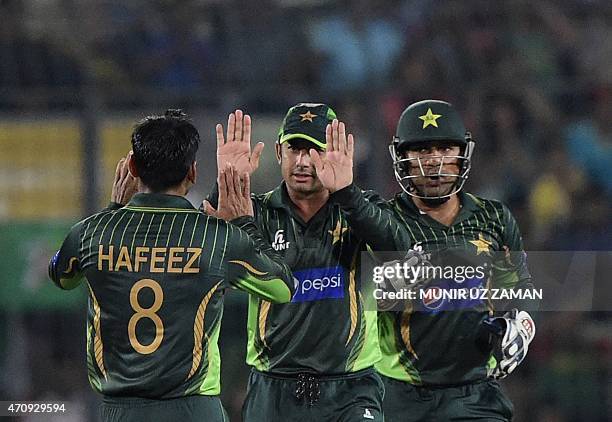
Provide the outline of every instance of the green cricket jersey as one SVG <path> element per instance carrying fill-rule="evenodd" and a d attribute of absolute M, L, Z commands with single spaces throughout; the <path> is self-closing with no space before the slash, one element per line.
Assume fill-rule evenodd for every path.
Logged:
<path fill-rule="evenodd" d="M 328 202 L 307 224 L 297 215 L 284 183 L 267 194 L 253 196 L 256 220 L 259 228 L 271 243 L 275 251 L 291 269 L 298 285 L 290 303 L 274 304 L 263 298 L 249 297 L 247 363 L 258 370 L 284 374 L 311 372 L 328 375 L 349 373 L 373 366 L 380 358 L 375 303 L 366 303 L 374 298 L 368 291 L 373 285 L 360 283 L 360 253 L 367 247 L 362 237 L 348 223 L 339 206 Z M 387 220 L 375 220 L 381 231 L 386 229 Z"/>
<path fill-rule="evenodd" d="M 292 296 L 294 284 L 289 268 L 272 260 L 265 253 L 266 247 L 251 218 L 236 219 L 233 225 L 198 212 L 185 198 L 171 195 L 139 193 L 123 209 L 117 204 L 76 224 L 50 263 L 49 275 L 60 288 L 69 289 L 77 286 L 82 276 L 86 276 L 89 293 L 87 324 L 87 361 L 90 383 L 95 390 L 109 396 L 131 396 L 158 399 L 174 398 L 189 395 L 215 395 L 220 393 L 220 359 L 217 341 L 222 317 L 224 290 L 229 287 L 235 287 L 273 302 L 288 302 Z"/>
<path fill-rule="evenodd" d="M 428 289 L 448 291 L 459 288 L 481 289 L 495 287 L 510 289 L 533 287 L 527 267 L 519 229 L 509 210 L 500 202 L 481 198 L 461 192 L 459 196 L 462 207 L 455 221 L 448 227 L 419 211 L 408 194 L 400 194 L 385 204 L 371 202 L 353 185 L 335 195 L 352 227 L 366 235 L 366 242 L 372 237 L 378 239 L 377 250 L 386 251 L 392 250 L 403 251 L 416 247 L 432 255 L 434 265 L 437 257 L 440 265 L 448 264 L 457 265 L 467 262 L 473 267 L 482 267 L 484 276 L 475 275 L 460 280 L 441 278 L 430 281 Z M 382 358 L 375 368 L 385 376 L 419 385 L 456 385 L 487 378 L 487 366 L 496 364 L 491 357 L 492 337 L 481 323 L 491 313 L 497 311 L 490 300 L 475 298 L 438 298 L 431 296 L 409 301 L 402 312 L 379 312 L 379 330 Z M 392 211 L 396 219 L 401 222 L 402 229 L 378 234 L 371 232 L 371 218 L 374 213 Z M 518 259 L 510 258 L 509 251 L 517 251 Z"/>

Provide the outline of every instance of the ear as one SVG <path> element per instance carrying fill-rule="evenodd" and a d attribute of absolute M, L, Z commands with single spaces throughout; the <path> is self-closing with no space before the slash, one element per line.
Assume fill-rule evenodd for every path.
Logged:
<path fill-rule="evenodd" d="M 278 163 L 281 164 L 281 151 L 282 145 L 277 143 L 275 145 L 275 152 L 276 158 Z"/>
<path fill-rule="evenodd" d="M 129 172 L 134 178 L 138 178 L 139 176 L 137 168 L 135 162 L 134 156 L 132 153 L 129 157 L 128 162 L 128 168 Z"/>
<path fill-rule="evenodd" d="M 190 183 L 195 184 L 197 179 L 197 161 L 194 161 L 190 166 L 187 175 L 187 179 L 188 179 Z"/>

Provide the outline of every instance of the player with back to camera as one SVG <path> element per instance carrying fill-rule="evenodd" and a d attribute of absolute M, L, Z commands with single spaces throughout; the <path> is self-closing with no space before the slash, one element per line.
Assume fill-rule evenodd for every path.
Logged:
<path fill-rule="evenodd" d="M 243 183 L 234 168 L 227 166 L 220 171 L 220 209 L 218 215 L 231 223 L 199 212 L 184 197 L 196 181 L 196 153 L 200 140 L 198 131 L 179 110 L 168 110 L 163 116 L 149 116 L 138 123 L 132 134 L 132 152 L 118 163 L 110 206 L 73 226 L 60 249 L 51 260 L 49 270 L 50 278 L 62 289 L 76 288 L 84 275 L 89 292 L 87 323 L 87 365 L 90 385 L 104 397 L 101 412 L 103 421 L 227 421 L 219 396 L 220 389 L 220 358 L 217 342 L 222 318 L 224 290 L 229 287 L 241 289 L 273 303 L 288 302 L 292 297 L 294 285 L 290 270 L 268 257 L 270 246 L 266 245 L 253 222 L 248 175 L 242 175 Z M 133 195 L 136 182 L 140 192 Z"/>

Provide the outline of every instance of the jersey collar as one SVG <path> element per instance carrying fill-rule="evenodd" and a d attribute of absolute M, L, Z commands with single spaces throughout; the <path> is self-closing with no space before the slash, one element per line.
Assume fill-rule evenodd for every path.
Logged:
<path fill-rule="evenodd" d="M 285 182 L 282 180 L 281 184 L 274 189 L 269 193 L 269 206 L 273 208 L 283 208 L 291 211 L 291 200 L 288 194 Z"/>
<path fill-rule="evenodd" d="M 325 220 L 326 216 L 327 216 L 331 206 L 331 202 L 328 200 L 318 212 L 310 219 L 308 223 L 304 222 L 300 216 L 295 212 L 295 208 L 290 198 L 287 190 L 285 181 L 282 181 L 280 185 L 266 195 L 268 195 L 268 207 L 285 209 L 294 220 L 303 226 L 310 226 L 314 224 L 318 224 L 319 220 Z"/>
<path fill-rule="evenodd" d="M 127 207 L 138 208 L 147 208 L 170 209 L 183 209 L 196 210 L 193 206 L 185 197 L 158 193 L 137 193 L 132 198 L 127 205 Z"/>

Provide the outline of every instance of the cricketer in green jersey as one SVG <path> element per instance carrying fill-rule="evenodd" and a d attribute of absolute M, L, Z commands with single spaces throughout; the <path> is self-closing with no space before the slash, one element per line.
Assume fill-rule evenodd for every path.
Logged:
<path fill-rule="evenodd" d="M 247 363 L 253 368 L 243 409 L 243 420 L 248 421 L 337 421 L 382 420 L 381 408 L 383 391 L 379 376 L 373 372 L 373 365 L 380 359 L 375 304 L 370 291 L 373 285 L 360 283 L 360 256 L 366 245 L 359 233 L 350 226 L 339 207 L 329 201 L 329 194 L 352 183 L 353 136 L 346 134 L 345 125 L 337 120 L 331 108 L 323 104 L 299 104 L 290 108 L 280 130 L 276 147 L 276 156 L 281 168 L 283 182 L 271 192 L 252 196 L 257 224 L 277 253 L 291 268 L 298 284 L 290 304 L 274 304 L 265 299 L 253 298 L 249 299 Z M 218 127 L 218 166 L 223 167 L 225 161 L 234 162 L 241 173 L 251 173 L 256 169 L 262 145 L 258 144 L 251 154 L 250 137 L 224 140 Z M 250 119 L 239 110 L 229 116 L 228 126 L 250 125 Z M 398 224 L 382 216 L 373 223 L 380 232 L 390 231 L 389 224 Z M 208 212 L 214 213 L 213 203 L 204 202 Z"/>
<path fill-rule="evenodd" d="M 74 289 L 84 275 L 89 292 L 87 324 L 87 364 L 91 386 L 104 396 L 101 419 L 108 421 L 225 420 L 225 414 L 218 397 L 220 390 L 220 357 L 217 343 L 222 316 L 224 292 L 227 287 L 238 288 L 273 303 L 289 302 L 293 294 L 294 284 L 289 268 L 272 260 L 265 252 L 272 249 L 265 244 L 253 222 L 248 177 L 242 183 L 233 168 L 222 168 L 220 180 L 220 216 L 233 223 L 200 213 L 184 197 L 196 180 L 196 156 L 200 134 L 181 111 L 169 110 L 162 116 L 147 117 L 135 127 L 132 137 L 132 153 L 118 165 L 113 194 L 113 200 L 127 201 L 131 193 L 130 185 L 138 180 L 139 190 L 124 207 L 114 202 L 109 208 L 76 224 L 50 263 L 49 272 L 51 279 L 62 289 Z"/>
<path fill-rule="evenodd" d="M 341 205 L 350 224 L 362 232 L 368 241 L 370 236 L 378 237 L 378 250 L 412 250 L 412 255 L 425 253 L 445 259 L 457 255 L 469 257 L 469 261 L 490 270 L 488 277 L 476 276 L 458 281 L 441 278 L 429 281 L 427 290 L 450 291 L 458 287 L 481 288 L 494 286 L 513 289 L 530 288 L 532 284 L 518 227 L 508 208 L 499 202 L 477 197 L 461 190 L 470 170 L 474 142 L 466 131 L 459 115 L 450 104 L 442 101 L 427 100 L 410 105 L 401 116 L 396 135 L 390 148 L 397 180 L 404 191 L 386 204 L 372 203 L 353 185 L 335 193 L 333 200 Z M 491 301 L 467 299 L 447 299 L 428 296 L 405 303 L 402 312 L 379 312 L 379 330 L 382 359 L 375 366 L 384 379 L 386 390 L 384 409 L 386 421 L 461 421 L 476 420 L 507 421 L 512 419 L 512 406 L 495 380 L 511 373 L 524 358 L 535 333 L 535 325 L 527 312 L 502 312 L 523 304 L 509 303 L 505 309 L 494 309 Z M 369 230 L 371 217 L 381 208 L 392 211 L 403 226 L 401 231 L 376 234 Z M 394 242 L 387 241 L 392 234 Z"/>

